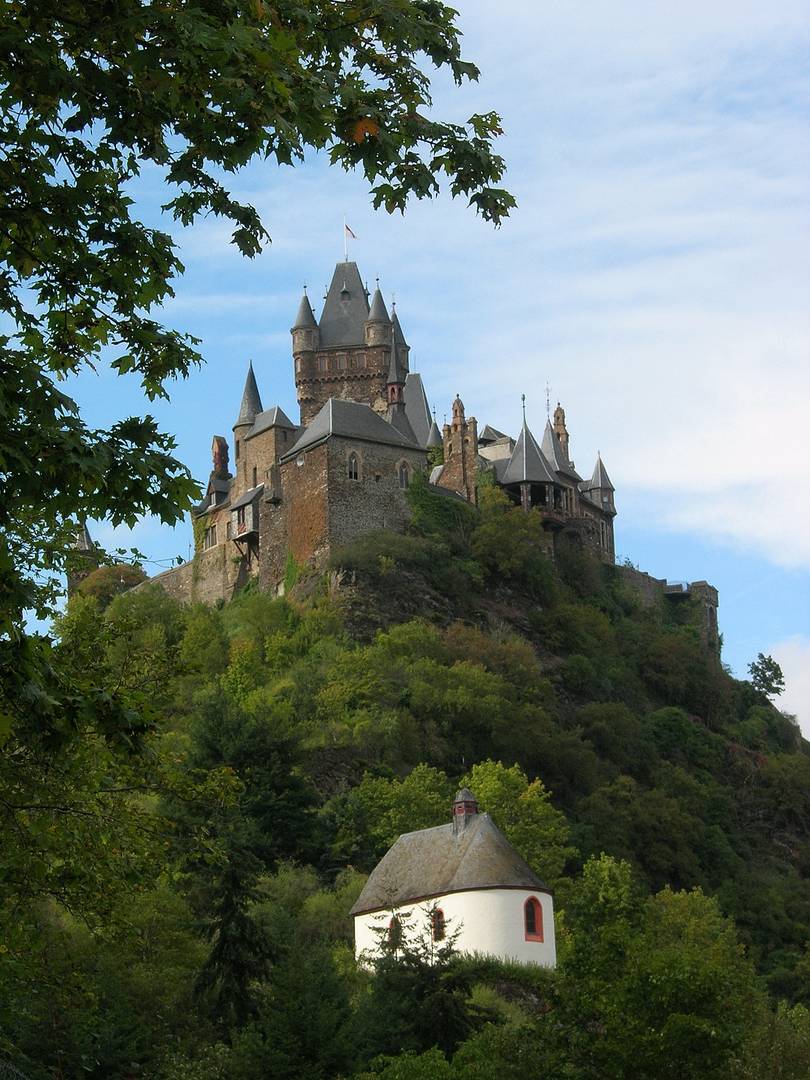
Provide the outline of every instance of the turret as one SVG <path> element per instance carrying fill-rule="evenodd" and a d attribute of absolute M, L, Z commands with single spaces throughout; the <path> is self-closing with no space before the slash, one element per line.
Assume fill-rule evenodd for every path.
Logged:
<path fill-rule="evenodd" d="M 307 354 L 312 354 L 319 347 L 319 331 L 306 290 L 305 286 L 294 325 L 291 330 L 293 354 L 297 370 L 299 357 L 303 358 Z"/>
<path fill-rule="evenodd" d="M 601 458 L 599 452 L 591 480 L 582 488 L 592 501 L 597 503 L 606 513 L 615 514 L 614 489 Z"/>
<path fill-rule="evenodd" d="M 452 807 L 452 819 L 453 833 L 457 835 L 465 830 L 470 822 L 477 819 L 479 812 L 477 801 L 473 793 L 467 788 L 462 788 L 456 795 Z"/>
<path fill-rule="evenodd" d="M 243 480 L 245 471 L 244 462 L 244 438 L 250 430 L 258 413 L 262 412 L 262 404 L 251 361 L 249 367 L 244 388 L 238 418 L 233 426 L 235 457 L 235 465 L 238 477 L 241 472 Z"/>
<path fill-rule="evenodd" d="M 569 456 L 568 446 L 569 440 L 569 436 L 566 427 L 564 410 L 558 400 L 554 415 L 553 430 L 566 458 Z"/>
<path fill-rule="evenodd" d="M 364 324 L 364 336 L 365 344 L 370 346 L 388 343 L 392 337 L 392 324 L 379 288 L 377 287 L 373 295 L 367 318 Z"/>

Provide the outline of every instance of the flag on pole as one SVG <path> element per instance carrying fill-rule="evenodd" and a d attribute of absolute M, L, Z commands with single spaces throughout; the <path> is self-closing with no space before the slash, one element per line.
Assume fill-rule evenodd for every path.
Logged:
<path fill-rule="evenodd" d="M 348 225 L 344 221 L 344 227 L 347 237 L 350 237 L 355 240 L 358 239 L 356 235 Z"/>

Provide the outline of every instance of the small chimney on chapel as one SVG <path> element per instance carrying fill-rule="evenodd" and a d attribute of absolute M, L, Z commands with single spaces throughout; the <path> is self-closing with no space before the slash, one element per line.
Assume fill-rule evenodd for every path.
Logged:
<path fill-rule="evenodd" d="M 472 818 L 478 815 L 478 805 L 474 795 L 468 788 L 462 788 L 455 797 L 452 808 L 452 815 L 453 833 L 457 835 L 463 832 Z"/>

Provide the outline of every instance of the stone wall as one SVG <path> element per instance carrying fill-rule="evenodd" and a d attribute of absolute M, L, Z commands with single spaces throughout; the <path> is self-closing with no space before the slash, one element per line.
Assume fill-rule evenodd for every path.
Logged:
<path fill-rule="evenodd" d="M 409 519 L 409 510 L 405 490 L 400 486 L 399 467 L 403 462 L 407 465 L 411 479 L 417 470 L 426 469 L 426 453 L 418 449 L 374 444 L 348 439 L 332 438 L 329 443 L 329 544 L 332 549 L 345 545 L 367 532 L 384 528 L 403 531 Z M 359 455 L 359 480 L 349 480 L 347 463 L 351 452 Z"/>
<path fill-rule="evenodd" d="M 630 566 L 622 565 L 617 565 L 616 569 L 625 584 L 635 593 L 643 607 L 651 608 L 660 605 L 666 585 L 666 579 L 657 579 L 648 574 Z"/>
<path fill-rule="evenodd" d="M 330 397 L 367 403 L 378 412 L 384 413 L 387 409 L 387 379 L 391 345 L 386 344 L 320 350 L 302 353 L 295 357 L 295 378 L 302 425 L 308 425 Z"/>
<path fill-rule="evenodd" d="M 244 561 L 237 558 L 238 552 L 235 545 L 230 542 L 222 542 L 213 547 L 198 553 L 193 560 L 157 575 L 135 588 L 140 588 L 154 584 L 158 585 L 174 600 L 186 604 L 197 602 L 211 605 L 219 600 L 229 601 L 236 591 L 246 583 L 250 575 Z"/>

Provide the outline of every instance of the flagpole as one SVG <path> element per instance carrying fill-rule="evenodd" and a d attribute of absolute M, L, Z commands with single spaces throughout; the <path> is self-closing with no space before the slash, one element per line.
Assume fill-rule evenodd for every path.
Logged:
<path fill-rule="evenodd" d="M 344 214 L 343 223 L 343 231 L 344 253 L 344 262 L 348 262 L 348 236 L 346 224 L 346 218 Z"/>

